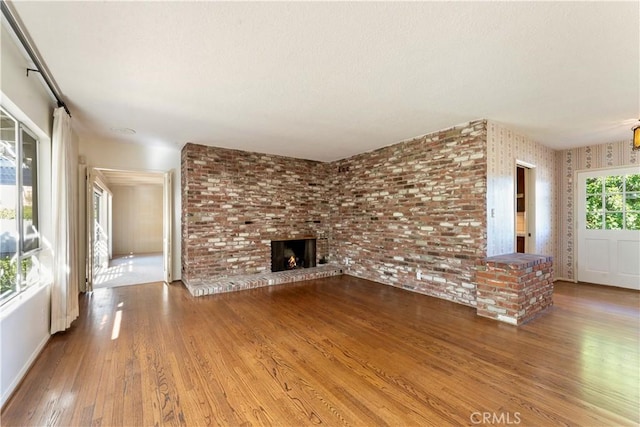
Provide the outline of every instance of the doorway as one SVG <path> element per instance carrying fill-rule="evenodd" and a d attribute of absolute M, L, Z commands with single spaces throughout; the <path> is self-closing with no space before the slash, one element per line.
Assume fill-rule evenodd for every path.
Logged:
<path fill-rule="evenodd" d="M 535 166 L 525 162 L 516 161 L 515 186 L 515 252 L 520 253 L 535 253 L 535 247 Z"/>
<path fill-rule="evenodd" d="M 96 187 L 100 182 L 101 193 L 95 191 L 87 196 L 87 291 L 102 287 L 110 287 L 153 282 L 171 282 L 172 185 L 171 176 L 172 172 L 147 172 L 92 168 L 87 168 L 87 189 Z M 108 193 L 111 197 L 109 205 L 105 205 L 102 194 Z M 107 218 L 108 227 L 105 227 L 103 218 Z"/>

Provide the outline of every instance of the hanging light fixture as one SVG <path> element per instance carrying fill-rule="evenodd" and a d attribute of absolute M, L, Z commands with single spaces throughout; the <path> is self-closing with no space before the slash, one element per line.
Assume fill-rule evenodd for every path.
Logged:
<path fill-rule="evenodd" d="M 632 128 L 633 134 L 633 147 L 632 145 L 633 150 L 640 150 L 640 123 L 638 123 Z"/>
<path fill-rule="evenodd" d="M 630 129 L 633 131 L 633 145 L 630 147 L 636 150 L 640 150 L 640 120 L 639 120 L 637 125 L 636 125 Z"/>

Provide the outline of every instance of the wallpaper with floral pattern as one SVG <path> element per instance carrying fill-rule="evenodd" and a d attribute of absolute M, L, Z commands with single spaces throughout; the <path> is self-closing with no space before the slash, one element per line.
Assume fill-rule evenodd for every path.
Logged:
<path fill-rule="evenodd" d="M 629 140 L 559 151 L 556 154 L 556 165 L 558 180 L 558 209 L 557 216 L 559 220 L 557 257 L 554 263 L 557 278 L 572 280 L 577 280 L 575 268 L 575 245 L 574 211 L 576 204 L 573 196 L 577 190 L 575 180 L 576 172 L 592 169 L 612 168 L 626 166 L 640 165 L 640 151 L 633 151 L 631 138 Z"/>

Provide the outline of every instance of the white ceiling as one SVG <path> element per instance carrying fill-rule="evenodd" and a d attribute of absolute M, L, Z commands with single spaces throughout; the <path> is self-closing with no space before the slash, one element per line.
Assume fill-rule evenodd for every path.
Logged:
<path fill-rule="evenodd" d="M 18 2 L 12 3 L 62 91 L 82 138 L 103 134 L 137 143 L 180 146 L 188 142 L 327 161 L 338 159 L 479 118 L 492 119 L 543 144 L 558 149 L 631 139 L 631 126 L 640 116 L 640 2 L 250 2 Z M 111 128 L 135 128 L 135 136 L 111 132 Z"/>

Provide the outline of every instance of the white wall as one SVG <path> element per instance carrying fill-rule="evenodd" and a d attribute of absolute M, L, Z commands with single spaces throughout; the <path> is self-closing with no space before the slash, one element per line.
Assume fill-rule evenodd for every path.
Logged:
<path fill-rule="evenodd" d="M 114 139 L 80 138 L 79 156 L 84 158 L 87 166 L 96 168 L 137 171 L 162 172 L 173 171 L 173 223 L 172 242 L 173 264 L 173 279 L 178 281 L 181 277 L 181 198 L 180 181 L 181 153 L 179 147 L 152 147 Z"/>
<path fill-rule="evenodd" d="M 30 73 L 29 77 L 26 76 L 26 68 L 34 68 L 23 56 L 20 50 L 13 41 L 12 36 L 3 26 L 1 32 L 1 72 L 2 104 L 7 108 L 7 103 L 18 108 L 24 117 L 17 117 L 35 132 L 39 131 L 50 137 L 53 121 L 53 115 L 52 111 L 55 106 L 55 101 L 45 88 L 38 73 Z M 15 111 L 10 112 L 16 116 Z"/>
<path fill-rule="evenodd" d="M 163 185 L 144 185 L 128 186 L 110 186 L 113 196 L 113 220 L 112 224 L 113 246 L 113 252 L 114 256 L 132 253 L 136 254 L 149 253 L 161 253 L 163 249 Z"/>
<path fill-rule="evenodd" d="M 536 225 L 535 242 L 535 253 L 553 256 L 556 260 L 557 220 L 557 197 L 555 151 L 501 126 L 489 120 L 487 129 L 487 256 L 491 256 L 515 252 L 515 189 L 516 161 L 522 161 L 535 166 L 535 221 Z"/>
<path fill-rule="evenodd" d="M 0 318 L 1 352 L 1 367 L 0 384 L 2 392 L 1 402 L 3 406 L 18 385 L 49 339 L 51 287 L 47 285 L 30 289 L 3 306 Z"/>
<path fill-rule="evenodd" d="M 0 53 L 1 75 L 0 85 L 2 92 L 1 103 L 9 112 L 36 134 L 40 142 L 40 199 L 40 224 L 44 249 L 38 256 L 45 270 L 50 272 L 52 256 L 47 244 L 51 242 L 52 230 L 51 215 L 44 214 L 51 211 L 51 167 L 50 140 L 52 127 L 54 102 L 43 86 L 36 72 L 27 77 L 26 70 L 29 64 L 13 41 L 12 37 L 3 26 L 1 37 L 1 49 Z M 0 314 L 0 396 L 1 406 L 5 403 L 49 338 L 50 312 L 50 285 L 45 274 L 44 282 L 3 305 Z"/>

